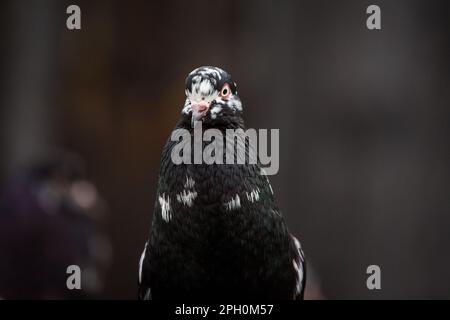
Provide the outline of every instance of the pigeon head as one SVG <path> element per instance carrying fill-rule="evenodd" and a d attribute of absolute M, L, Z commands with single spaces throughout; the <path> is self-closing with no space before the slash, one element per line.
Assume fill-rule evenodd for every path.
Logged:
<path fill-rule="evenodd" d="M 234 128 L 243 126 L 242 113 L 242 105 L 240 99 L 237 94 L 237 85 L 231 78 L 230 74 L 219 68 L 206 66 L 197 68 L 190 73 L 187 78 L 185 91 L 186 95 L 186 99 L 182 114 L 183 120 L 193 128 L 195 121 L 202 121 L 203 126 L 214 128 Z"/>

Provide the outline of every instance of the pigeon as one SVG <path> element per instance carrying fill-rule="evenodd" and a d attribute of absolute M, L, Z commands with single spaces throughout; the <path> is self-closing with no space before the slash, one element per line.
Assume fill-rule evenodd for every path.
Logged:
<path fill-rule="evenodd" d="M 259 162 L 251 163 L 247 160 L 243 163 L 196 163 L 192 162 L 174 163 L 172 154 L 178 143 L 172 134 L 163 150 L 152 224 L 139 262 L 138 285 L 138 299 L 143 300 L 200 300 L 238 299 L 257 300 L 265 299 L 282 300 L 303 300 L 306 280 L 306 262 L 300 243 L 289 231 L 277 205 L 273 189 Z M 186 99 L 181 111 L 181 116 L 174 130 L 186 132 L 193 136 L 197 126 L 201 125 L 202 130 L 212 129 L 226 136 L 226 130 L 245 130 L 242 104 L 237 91 L 237 86 L 230 74 L 218 67 L 205 66 L 196 69 L 187 76 L 185 89 Z M 202 148 L 209 143 L 203 141 Z"/>

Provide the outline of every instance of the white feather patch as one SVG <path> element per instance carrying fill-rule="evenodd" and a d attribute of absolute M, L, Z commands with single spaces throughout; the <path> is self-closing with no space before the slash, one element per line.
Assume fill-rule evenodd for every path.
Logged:
<path fill-rule="evenodd" d="M 297 273 L 297 279 L 295 291 L 294 297 L 301 293 L 302 288 L 303 274 L 303 267 L 298 265 L 297 261 L 294 258 L 293 263 L 293 265 L 295 270 Z"/>
<path fill-rule="evenodd" d="M 185 188 L 193 188 L 195 186 L 195 182 L 192 178 L 187 176 L 186 179 L 186 181 L 184 185 Z"/>
<path fill-rule="evenodd" d="M 209 96 L 214 90 L 214 88 L 211 82 L 210 81 L 205 79 L 206 80 L 201 81 L 199 87 L 199 91 L 202 96 Z"/>
<path fill-rule="evenodd" d="M 234 99 L 230 101 L 230 104 L 231 108 L 236 109 L 240 111 L 242 111 L 242 104 L 238 99 Z"/>
<path fill-rule="evenodd" d="M 192 108 L 190 100 L 187 98 L 185 102 L 184 106 L 182 110 L 182 113 L 187 114 L 192 111 Z"/>
<path fill-rule="evenodd" d="M 259 188 L 253 190 L 249 193 L 246 192 L 247 199 L 251 202 L 253 203 L 259 200 Z"/>
<path fill-rule="evenodd" d="M 197 192 L 196 191 L 192 191 L 184 190 L 179 194 L 177 194 L 177 201 L 186 205 L 190 208 L 193 204 L 193 202 L 197 196 Z"/>
<path fill-rule="evenodd" d="M 139 284 L 143 283 L 142 282 L 142 272 L 143 262 L 145 258 L 146 249 L 147 249 L 148 242 L 146 242 L 145 246 L 140 258 L 139 265 Z"/>
<path fill-rule="evenodd" d="M 271 184 L 267 175 L 266 176 L 266 180 L 270 190 L 272 194 L 273 196 L 274 194 L 274 192 L 272 188 Z M 262 170 L 264 171 L 262 171 L 265 175 L 266 173 L 266 172 L 263 168 Z"/>
<path fill-rule="evenodd" d="M 296 259 L 293 260 L 293 265 L 297 275 L 296 289 L 295 290 L 294 297 L 298 295 L 302 290 L 303 279 L 304 275 L 303 264 L 305 263 L 305 259 L 304 254 L 302 250 L 301 245 L 299 241 L 296 237 L 292 236 L 295 245 L 299 255 L 299 261 L 296 261 Z"/>
<path fill-rule="evenodd" d="M 224 204 L 229 211 L 240 208 L 241 206 L 240 202 L 240 198 L 238 194 L 235 194 L 237 195 L 228 202 Z"/>
<path fill-rule="evenodd" d="M 281 217 L 282 215 L 276 210 L 271 209 L 272 213 L 275 215 L 277 215 Z"/>
<path fill-rule="evenodd" d="M 221 105 L 217 105 L 211 109 L 211 117 L 212 119 L 216 119 L 218 114 L 222 111 L 222 107 Z"/>
<path fill-rule="evenodd" d="M 300 256 L 302 262 L 304 262 L 305 258 L 304 260 L 304 254 L 299 241 L 296 237 L 292 236 L 293 239 L 296 247 Z"/>
<path fill-rule="evenodd" d="M 186 92 L 187 96 L 187 100 L 190 102 L 197 102 L 204 101 L 210 103 L 218 98 L 218 93 L 215 89 L 213 84 L 207 79 L 202 79 L 198 76 L 193 79 L 197 81 L 191 85 L 191 90 Z"/>
<path fill-rule="evenodd" d="M 162 198 L 160 195 L 159 197 L 159 201 L 161 209 L 161 215 L 163 219 L 167 222 L 169 222 L 171 218 L 171 212 L 170 214 L 171 209 L 170 204 L 170 197 L 168 196 L 166 201 L 165 195 L 163 193 Z"/>

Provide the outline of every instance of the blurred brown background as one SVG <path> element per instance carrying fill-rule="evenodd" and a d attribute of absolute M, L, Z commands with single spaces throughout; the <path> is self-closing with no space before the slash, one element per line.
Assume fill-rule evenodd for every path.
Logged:
<path fill-rule="evenodd" d="M 99 298 L 136 299 L 138 261 L 151 222 L 161 150 L 178 118 L 184 99 L 184 80 L 188 72 L 201 65 L 215 65 L 229 71 L 238 84 L 248 128 L 280 128 L 280 173 L 271 178 L 280 206 L 293 233 L 299 236 L 319 282 L 309 293 L 310 298 L 350 299 L 411 298 L 450 298 L 450 200 L 449 124 L 450 86 L 450 4 L 444 1 L 175 1 L 100 1 L 13 0 L 1 2 L 0 103 L 0 181 L 6 191 L 10 179 L 57 148 L 74 151 L 84 159 L 87 177 L 96 185 L 109 209 L 104 221 L 106 233 L 111 242 L 112 257 Z M 66 27 L 66 7 L 71 4 L 80 5 L 82 12 L 82 31 L 69 31 Z M 366 267 L 372 264 L 380 265 L 382 272 L 382 291 L 369 291 L 366 287 Z M 369 31 L 366 27 L 366 7 L 371 4 L 380 5 L 382 14 L 382 31 Z"/>

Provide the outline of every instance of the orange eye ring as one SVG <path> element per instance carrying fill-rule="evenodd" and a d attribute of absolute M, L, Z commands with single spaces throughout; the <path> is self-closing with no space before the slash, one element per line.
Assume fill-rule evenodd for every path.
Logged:
<path fill-rule="evenodd" d="M 220 94 L 221 98 L 227 100 L 231 95 L 231 90 L 229 84 L 226 83 L 222 88 L 220 92 Z"/>

